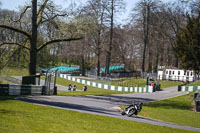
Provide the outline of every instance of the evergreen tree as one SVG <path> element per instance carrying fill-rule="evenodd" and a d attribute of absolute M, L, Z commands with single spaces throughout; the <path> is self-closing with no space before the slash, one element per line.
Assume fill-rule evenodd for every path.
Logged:
<path fill-rule="evenodd" d="M 181 30 L 177 36 L 177 42 L 176 40 L 177 45 L 177 49 L 176 47 L 178 53 L 179 59 L 181 62 L 182 67 L 186 69 L 190 69 L 195 70 L 196 73 L 199 73 L 200 67 L 200 12 L 199 10 L 199 14 L 197 17 L 193 16 L 187 15 L 187 24 L 185 28 Z"/>

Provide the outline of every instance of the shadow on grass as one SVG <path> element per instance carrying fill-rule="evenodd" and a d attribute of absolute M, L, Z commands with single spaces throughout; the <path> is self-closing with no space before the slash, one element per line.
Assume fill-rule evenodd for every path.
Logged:
<path fill-rule="evenodd" d="M 54 100 L 53 100 L 49 97 L 43 97 L 43 99 L 37 99 L 37 97 L 18 97 L 17 100 L 19 100 L 32 103 L 47 105 L 52 106 L 69 109 L 75 110 L 79 110 L 81 112 L 91 112 L 97 114 L 113 115 L 117 112 L 116 111 L 110 110 L 109 107 L 117 105 L 128 105 L 134 102 L 143 101 L 141 102 L 153 101 L 152 99 L 140 98 L 135 98 L 123 96 L 112 96 L 105 95 L 107 96 L 88 96 L 90 97 L 85 96 L 81 96 L 81 99 L 78 100 L 83 100 L 90 101 L 94 103 L 100 102 L 101 103 L 103 107 L 101 107 L 93 105 L 85 105 L 69 103 L 62 102 Z M 89 101 L 88 104 L 90 103 Z"/>
<path fill-rule="evenodd" d="M 11 100 L 15 100 L 16 96 L 0 96 L 0 101 Z"/>
<path fill-rule="evenodd" d="M 2 115 L 7 114 L 16 114 L 16 111 L 13 111 L 4 109 L 0 109 L 0 114 L 4 114 Z"/>
<path fill-rule="evenodd" d="M 10 101 L 14 101 L 17 96 L 0 96 L 0 116 L 3 115 L 7 115 L 7 114 L 11 116 L 15 116 L 20 115 L 25 117 L 29 117 L 30 116 L 23 111 L 18 111 L 17 112 L 16 107 L 12 106 L 12 108 L 5 109 L 10 106 Z M 2 105 L 1 107 L 1 103 L 5 103 Z"/>
<path fill-rule="evenodd" d="M 92 106 L 88 106 L 76 104 L 72 104 L 61 102 L 52 101 L 44 100 L 37 100 L 33 98 L 29 97 L 27 98 L 21 97 L 16 99 L 26 102 L 28 102 L 32 103 L 45 105 L 52 106 L 65 109 L 78 110 L 81 112 L 91 112 L 97 114 L 111 115 L 115 115 L 116 112 L 112 110 L 96 107 Z"/>
<path fill-rule="evenodd" d="M 122 105 L 127 105 L 132 104 L 136 102 L 136 103 L 138 102 L 142 102 L 144 103 L 154 101 L 154 99 L 146 98 L 130 97 L 125 96 L 121 95 L 98 95 L 94 96 L 89 96 L 90 99 L 95 100 L 101 100 L 101 102 L 104 101 L 115 104 Z M 80 96 L 83 98 L 89 98 L 86 96 Z"/>
<path fill-rule="evenodd" d="M 165 101 L 161 101 L 152 103 L 145 104 L 144 106 L 149 107 L 157 108 L 157 107 L 165 109 L 174 109 L 187 110 L 191 109 L 191 105 L 189 103 L 182 101 L 177 101 L 167 100 L 163 100 Z"/>

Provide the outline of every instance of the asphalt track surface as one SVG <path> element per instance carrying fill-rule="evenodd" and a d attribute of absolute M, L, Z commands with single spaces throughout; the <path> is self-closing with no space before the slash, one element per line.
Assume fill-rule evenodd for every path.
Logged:
<path fill-rule="evenodd" d="M 119 111 L 119 106 L 124 105 L 128 105 L 135 102 L 149 102 L 161 100 L 186 94 L 186 92 L 177 92 L 177 87 L 169 87 L 171 88 L 167 88 L 162 91 L 160 91 L 152 93 L 140 93 L 130 94 L 110 95 L 88 96 L 40 96 L 24 97 L 20 97 L 16 99 L 36 104 L 54 107 L 63 109 L 76 111 L 84 113 L 89 113 L 93 114 L 106 116 L 123 119 L 133 121 L 141 122 L 150 124 L 155 125 L 163 126 L 187 130 L 200 132 L 200 129 L 186 126 L 182 126 L 174 124 L 155 120 L 137 116 L 133 117 L 122 116 L 120 112 Z M 61 86 L 61 89 L 58 85 L 58 90 L 63 90 L 67 91 L 67 87 Z"/>

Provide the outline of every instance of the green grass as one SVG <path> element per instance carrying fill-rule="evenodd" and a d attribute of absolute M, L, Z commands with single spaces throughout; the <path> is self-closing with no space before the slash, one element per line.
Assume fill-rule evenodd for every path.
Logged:
<path fill-rule="evenodd" d="M 139 115 L 141 115 L 147 117 L 164 121 L 168 122 L 177 123 L 175 124 L 190 126 L 200 128 L 200 113 L 195 113 L 197 112 L 192 111 L 193 93 L 191 93 L 186 95 L 173 98 L 165 100 L 144 104 L 142 111 Z"/>
<path fill-rule="evenodd" d="M 7 68 L 9 67 L 5 68 L 2 70 L 1 71 L 1 75 L 5 75 L 10 77 L 11 76 L 27 76 L 28 74 L 28 69 L 26 68 Z"/>
<path fill-rule="evenodd" d="M 146 79 L 139 78 L 135 79 L 137 78 L 121 78 L 115 79 L 111 81 L 107 80 L 102 80 L 94 79 L 94 80 L 86 78 L 82 76 L 81 79 L 85 79 L 85 80 L 99 83 L 111 85 L 115 86 L 130 87 L 145 87 L 146 83 Z M 79 78 L 81 77 L 76 77 Z"/>
<path fill-rule="evenodd" d="M 116 81 L 112 81 L 112 85 L 126 87 L 145 87 L 146 83 L 146 79 L 138 78 L 124 78 Z"/>
<path fill-rule="evenodd" d="M 119 94 L 123 94 L 132 93 L 130 92 L 123 92 L 107 90 L 94 87 L 90 86 L 86 86 L 88 87 L 88 91 L 86 92 L 81 91 L 75 92 L 70 92 L 58 91 L 58 95 L 102 95 Z M 77 85 L 77 89 L 82 90 L 84 85 L 79 83 L 75 82 L 62 78 L 59 78 L 58 76 L 57 80 L 57 84 L 59 84 L 67 87 L 70 83 L 72 85 L 76 84 Z M 161 85 L 161 88 L 165 88 L 175 86 L 182 84 L 181 82 L 165 81 L 160 81 Z M 127 82 L 134 81 L 136 81 L 138 83 L 147 82 L 143 79 L 129 79 L 131 80 L 127 80 Z M 41 78 L 44 79 L 44 77 Z"/>
<path fill-rule="evenodd" d="M 193 133 L 189 131 L 164 127 L 158 126 L 142 123 L 114 118 L 103 116 L 94 115 L 85 113 L 81 113 L 73 111 L 59 109 L 45 106 L 41 106 L 28 103 L 15 100 L 13 100 L 13 97 L 0 97 L 0 131 L 3 133 L 126 133 L 183 133 Z"/>
<path fill-rule="evenodd" d="M 159 82 L 161 85 L 161 89 L 175 86 L 182 85 L 184 83 L 182 82 L 168 81 L 161 81 L 163 80 L 159 81 Z"/>
<path fill-rule="evenodd" d="M 112 85 L 117 85 L 125 87 L 126 86 L 132 86 L 141 87 L 145 87 L 146 83 L 146 79 L 139 78 L 135 79 L 137 78 L 126 78 L 128 79 L 123 79 L 119 81 L 116 81 L 112 82 Z M 159 81 L 159 82 L 161 85 L 161 89 L 170 87 L 177 86 L 183 84 L 182 82 L 168 81 Z M 148 82 L 151 83 L 151 81 Z M 157 81 L 156 82 L 157 84 Z"/>
<path fill-rule="evenodd" d="M 5 80 L 1 78 L 0 79 L 0 84 L 15 84 L 15 83 Z"/>
<path fill-rule="evenodd" d="M 186 85 L 187 86 L 200 86 L 200 81 L 196 81 L 191 83 Z"/>
<path fill-rule="evenodd" d="M 69 83 L 70 84 L 73 86 L 75 83 L 77 87 L 77 89 L 82 90 L 80 91 L 75 91 L 77 92 L 69 91 L 71 92 L 62 91 L 58 91 L 58 95 L 65 96 L 63 95 L 69 96 L 67 95 L 72 95 L 76 96 L 81 95 L 103 95 L 118 94 L 130 94 L 130 92 L 125 92 L 115 91 L 103 89 L 90 86 L 87 86 L 87 88 L 88 88 L 86 92 L 82 91 L 84 84 L 82 84 L 75 82 L 62 78 L 60 78 L 58 77 L 56 81 L 57 84 L 62 85 L 68 87 Z M 44 79 L 44 77 L 41 78 Z"/>
<path fill-rule="evenodd" d="M 120 79 L 111 81 L 113 82 L 108 82 L 97 80 L 95 81 L 101 83 L 110 84 L 115 86 L 130 87 L 145 87 L 146 85 L 146 79 L 138 78 L 122 78 Z M 161 85 L 161 89 L 170 87 L 177 86 L 183 84 L 182 82 L 168 81 L 159 81 Z M 151 81 L 148 82 L 151 83 Z M 157 84 L 157 81 L 156 82 Z"/>

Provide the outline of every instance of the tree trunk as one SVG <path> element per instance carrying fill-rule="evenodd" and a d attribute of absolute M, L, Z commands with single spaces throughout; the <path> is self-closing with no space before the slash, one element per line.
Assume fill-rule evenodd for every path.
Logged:
<path fill-rule="evenodd" d="M 159 53 L 158 48 L 156 52 L 156 57 L 154 65 L 154 73 L 157 73 L 158 65 L 159 57 Z"/>
<path fill-rule="evenodd" d="M 31 46 L 30 51 L 30 55 L 29 70 L 29 75 L 35 75 L 36 73 L 36 69 L 37 53 L 36 47 L 37 43 L 37 23 L 36 25 L 37 19 L 37 0 L 32 0 L 32 33 L 30 43 Z"/>
<path fill-rule="evenodd" d="M 108 76 L 109 74 L 110 61 L 111 53 L 109 52 L 107 52 L 106 58 L 106 62 L 105 75 Z"/>
<path fill-rule="evenodd" d="M 175 53 L 175 67 L 178 68 L 179 68 L 179 64 L 178 57 Z"/>
<path fill-rule="evenodd" d="M 170 59 L 170 49 L 168 45 L 167 47 L 167 66 L 171 66 Z"/>
<path fill-rule="evenodd" d="M 164 55 L 167 53 L 161 53 L 160 56 L 160 66 L 163 66 L 164 64 Z M 162 48 L 160 51 L 164 51 Z"/>
<path fill-rule="evenodd" d="M 85 64 L 84 55 L 82 55 L 81 58 L 81 72 L 82 76 L 85 76 Z"/>
<path fill-rule="evenodd" d="M 101 35 L 103 23 L 104 13 L 103 11 L 101 14 L 100 21 L 101 19 L 100 24 L 100 26 L 98 30 L 98 34 L 97 47 L 97 76 L 100 76 L 100 61 L 101 49 L 101 45 L 100 47 L 101 43 Z M 97 20 L 97 26 L 98 24 L 98 18 Z"/>
<path fill-rule="evenodd" d="M 143 51 L 142 66 L 142 78 L 144 78 L 145 64 L 146 50 L 146 48 L 148 44 L 149 29 L 149 15 L 150 9 L 149 5 L 146 5 L 146 10 L 145 8 L 146 11 L 144 17 L 143 15 L 144 19 L 143 27 L 144 33 L 144 47 Z"/>
<path fill-rule="evenodd" d="M 98 52 L 97 57 L 97 76 L 100 76 L 100 54 Z"/>
<path fill-rule="evenodd" d="M 149 60 L 148 69 L 148 73 L 152 73 L 152 61 L 153 59 L 152 55 L 151 51 L 152 53 L 151 48 L 149 48 Z"/>
<path fill-rule="evenodd" d="M 106 76 L 110 74 L 109 70 L 111 58 L 112 45 L 113 35 L 113 24 L 114 10 L 114 0 L 112 0 L 111 3 L 111 14 L 110 18 L 111 20 L 110 35 L 109 49 L 106 56 L 106 67 L 105 72 Z"/>
<path fill-rule="evenodd" d="M 100 39 L 101 33 L 101 27 L 98 32 L 98 36 L 97 45 L 97 76 L 100 76 L 100 54 L 101 52 L 100 49 L 101 51 L 100 46 L 100 41 L 101 37 Z"/>

